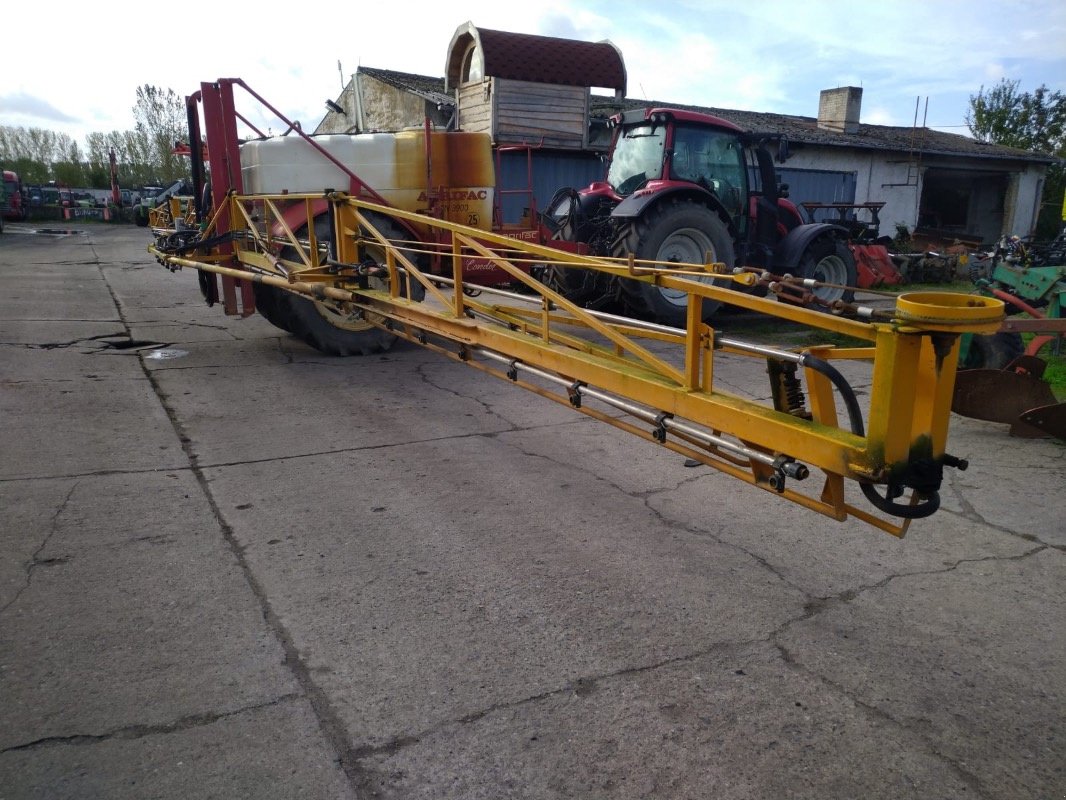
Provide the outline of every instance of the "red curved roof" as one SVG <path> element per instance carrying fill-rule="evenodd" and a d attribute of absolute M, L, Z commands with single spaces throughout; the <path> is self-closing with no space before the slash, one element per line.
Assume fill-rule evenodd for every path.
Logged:
<path fill-rule="evenodd" d="M 461 40 L 460 31 L 480 42 L 485 76 L 543 83 L 607 88 L 626 91 L 626 71 L 620 51 L 608 41 L 595 43 L 568 39 L 477 28 L 469 24 L 460 28 L 453 40 L 453 47 Z M 449 84 L 459 76 L 449 74 Z"/>

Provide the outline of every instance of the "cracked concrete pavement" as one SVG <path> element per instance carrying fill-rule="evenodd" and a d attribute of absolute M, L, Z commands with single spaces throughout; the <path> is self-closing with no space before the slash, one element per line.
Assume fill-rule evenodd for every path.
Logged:
<path fill-rule="evenodd" d="M 0 798 L 782 798 L 1051 798 L 1066 795 L 1064 581 L 1066 450 L 1062 443 L 1011 439 L 1002 426 L 954 417 L 951 449 L 972 465 L 947 479 L 941 511 L 900 541 L 858 524 L 830 521 L 703 468 L 687 470 L 679 457 L 430 352 L 402 344 L 384 355 L 344 360 L 322 356 L 258 318 L 234 319 L 201 304 L 192 271 L 169 275 L 147 256 L 144 230 L 90 225 L 71 236 L 40 236 L 11 224 L 0 242 L 0 665 Z M 721 365 L 717 380 L 763 397 L 765 377 Z"/>

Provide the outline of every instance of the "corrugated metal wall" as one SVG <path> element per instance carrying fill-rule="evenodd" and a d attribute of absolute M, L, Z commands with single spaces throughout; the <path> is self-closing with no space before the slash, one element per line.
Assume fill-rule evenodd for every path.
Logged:
<path fill-rule="evenodd" d="M 853 172 L 777 168 L 779 183 L 789 184 L 789 199 L 798 206 L 805 202 L 832 203 L 855 203 L 857 174 Z"/>
<path fill-rule="evenodd" d="M 572 153 L 532 150 L 532 188 L 538 211 L 544 211 L 555 192 L 561 188 L 569 187 L 580 189 L 605 176 L 605 164 L 596 155 L 588 153 Z M 497 185 L 501 190 L 522 190 L 522 193 L 506 194 L 501 198 L 504 222 L 519 222 L 525 208 L 529 207 L 529 195 L 525 191 L 529 186 L 527 150 L 511 150 L 500 153 L 499 170 Z"/>

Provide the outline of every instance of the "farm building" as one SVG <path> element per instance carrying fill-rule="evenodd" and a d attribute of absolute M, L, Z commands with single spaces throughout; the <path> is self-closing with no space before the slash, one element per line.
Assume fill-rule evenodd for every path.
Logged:
<path fill-rule="evenodd" d="M 513 220 L 531 206 L 543 210 L 558 188 L 583 186 L 604 176 L 603 156 L 610 144 L 606 121 L 620 111 L 641 107 L 679 107 L 720 116 L 744 129 L 777 137 L 787 144 L 778 148 L 777 171 L 795 203 L 880 204 L 880 234 L 894 235 L 898 224 L 937 237 L 989 243 L 1004 234 L 1028 235 L 1035 226 L 1050 157 L 925 128 L 870 125 L 861 123 L 862 88 L 829 88 L 819 95 L 817 116 L 807 117 L 676 104 L 625 97 L 627 76 L 621 51 L 609 42 L 595 43 L 482 29 L 468 22 L 457 29 L 447 49 L 444 77 L 437 78 L 360 66 L 314 132 L 319 133 L 386 131 L 423 126 L 427 117 L 434 127 L 489 132 L 496 146 L 504 219 Z"/>

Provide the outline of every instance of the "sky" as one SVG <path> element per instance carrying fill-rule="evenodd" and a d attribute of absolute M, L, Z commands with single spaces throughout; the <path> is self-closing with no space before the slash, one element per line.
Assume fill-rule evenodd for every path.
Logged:
<path fill-rule="evenodd" d="M 201 81 L 237 76 L 306 130 L 313 130 L 326 111 L 325 100 L 336 96 L 359 65 L 439 77 L 444 74 L 448 46 L 457 28 L 470 20 L 476 27 L 595 41 L 609 40 L 621 49 L 628 73 L 628 96 L 673 103 L 816 117 L 819 91 L 839 86 L 863 87 L 861 123 L 906 126 L 916 123 L 965 135 L 969 96 L 1004 79 L 1018 80 L 1023 92 L 1041 85 L 1066 92 L 1066 2 L 1058 0 L 1019 1 L 883 0 L 879 2 L 674 0 L 626 2 L 540 0 L 534 4 L 491 1 L 378 3 L 352 2 L 293 6 L 290 18 L 280 20 L 273 6 L 194 0 L 163 6 L 115 0 L 105 5 L 77 0 L 53 0 L 44 6 L 12 2 L 4 12 L 6 75 L 0 85 L 0 124 L 62 131 L 83 145 L 86 133 L 133 129 L 137 86 L 148 84 L 185 96 L 197 90 Z"/>

